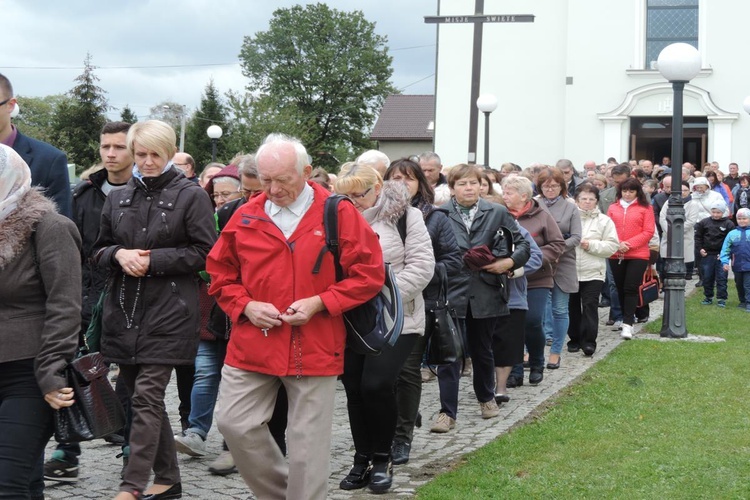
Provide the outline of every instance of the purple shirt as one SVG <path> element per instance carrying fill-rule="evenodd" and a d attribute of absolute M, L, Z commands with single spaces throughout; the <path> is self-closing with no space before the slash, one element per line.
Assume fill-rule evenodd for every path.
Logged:
<path fill-rule="evenodd" d="M 15 142 L 18 133 L 16 128 L 12 125 L 11 126 L 11 133 L 5 140 L 1 141 L 0 142 L 1 143 L 7 146 L 12 148 Z"/>

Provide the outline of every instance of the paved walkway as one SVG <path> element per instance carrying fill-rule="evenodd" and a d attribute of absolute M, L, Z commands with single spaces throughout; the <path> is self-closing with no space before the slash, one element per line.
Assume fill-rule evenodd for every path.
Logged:
<path fill-rule="evenodd" d="M 428 431 L 439 409 L 438 384 L 434 380 L 423 385 L 421 409 L 424 422 L 422 428 L 416 429 L 409 464 L 395 467 L 394 486 L 389 493 L 378 498 L 406 498 L 412 495 L 417 487 L 427 482 L 461 456 L 481 447 L 520 423 L 542 405 L 564 389 L 621 343 L 618 331 L 604 325 L 608 309 L 600 309 L 600 330 L 596 354 L 591 359 L 579 354 L 563 353 L 561 368 L 557 370 L 545 370 L 543 383 L 535 387 L 527 386 L 508 390 L 512 401 L 501 406 L 501 413 L 498 418 L 483 420 L 480 416 L 478 404 L 474 397 L 470 378 L 461 378 L 459 413 L 456 428 L 448 434 L 433 434 Z M 83 444 L 79 482 L 71 484 L 47 482 L 46 497 L 50 499 L 104 499 L 113 497 L 118 488 L 121 460 L 115 458 L 120 448 L 99 440 Z M 208 465 L 221 451 L 220 435 L 212 429 L 208 441 L 209 454 L 200 460 L 179 454 L 184 498 L 205 499 L 247 499 L 253 497 L 238 474 L 222 477 L 211 475 L 207 469 Z M 331 464 L 332 474 L 329 481 L 329 499 L 346 499 L 369 496 L 366 489 L 348 493 L 338 489 L 338 483 L 348 472 L 353 454 L 343 386 L 339 384 L 336 395 Z M 180 428 L 175 418 L 178 401 L 174 377 L 167 392 L 167 407 L 172 417 L 173 428 Z M 651 318 L 659 318 L 662 312 L 663 300 L 651 304 Z M 47 457 L 54 448 L 50 444 Z"/>

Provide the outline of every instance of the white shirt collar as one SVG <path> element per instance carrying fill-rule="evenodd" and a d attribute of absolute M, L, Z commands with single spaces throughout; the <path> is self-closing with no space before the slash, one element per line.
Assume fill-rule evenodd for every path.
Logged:
<path fill-rule="evenodd" d="M 268 215 L 275 216 L 285 208 L 289 211 L 296 217 L 301 217 L 306 211 L 308 207 L 308 203 L 313 196 L 313 189 L 309 184 L 305 183 L 303 190 L 294 202 L 285 207 L 281 207 L 269 200 Z"/>

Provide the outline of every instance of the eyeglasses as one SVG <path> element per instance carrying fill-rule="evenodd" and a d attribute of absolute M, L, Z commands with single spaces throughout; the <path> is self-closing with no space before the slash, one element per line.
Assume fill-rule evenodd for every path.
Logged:
<path fill-rule="evenodd" d="M 229 199 L 232 195 L 236 195 L 240 193 L 238 192 L 218 192 L 220 193 L 215 193 L 214 192 L 213 197 L 215 200 L 220 199 Z"/>
<path fill-rule="evenodd" d="M 13 97 L 10 97 L 5 100 L 1 102 L 0 101 L 0 106 L 2 106 L 9 102 L 9 101 L 13 99 Z"/>
<path fill-rule="evenodd" d="M 558 184 L 546 184 L 548 185 L 543 185 L 542 188 L 544 190 L 554 190 L 559 189 L 562 187 Z"/>
<path fill-rule="evenodd" d="M 360 194 L 350 194 L 346 195 L 349 199 L 353 201 L 360 200 L 367 196 L 367 195 L 372 189 L 372 187 L 371 187 L 367 189 L 367 190 Z"/>

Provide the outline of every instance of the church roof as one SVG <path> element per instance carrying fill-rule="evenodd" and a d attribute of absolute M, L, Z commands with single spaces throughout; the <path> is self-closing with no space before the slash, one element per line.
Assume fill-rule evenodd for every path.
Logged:
<path fill-rule="evenodd" d="M 434 95 L 391 95 L 386 98 L 370 137 L 374 140 L 381 140 L 403 141 L 424 139 L 429 140 L 433 139 L 434 125 Z"/>

